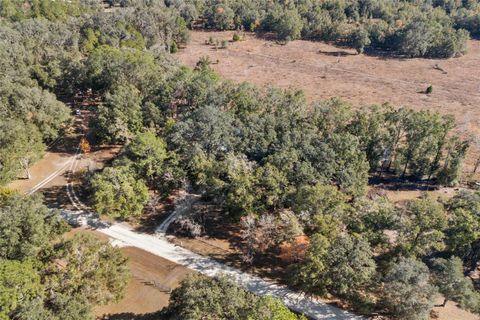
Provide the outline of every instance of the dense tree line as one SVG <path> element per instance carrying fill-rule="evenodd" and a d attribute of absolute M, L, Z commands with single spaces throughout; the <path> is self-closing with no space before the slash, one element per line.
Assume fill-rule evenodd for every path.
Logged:
<path fill-rule="evenodd" d="M 413 201 L 401 209 L 386 200 L 367 200 L 365 196 L 369 176 L 387 173 L 414 180 L 424 179 L 448 185 L 458 182 L 468 144 L 453 133 L 454 119 L 433 112 L 394 108 L 387 105 L 357 111 L 338 99 L 308 104 L 302 93 L 269 88 L 262 90 L 246 83 L 240 85 L 221 80 L 209 67 L 209 59 L 202 59 L 194 70 L 179 67 L 165 59 L 160 62 L 151 52 L 141 51 L 134 56 L 139 59 L 133 68 L 117 68 L 114 78 L 104 71 L 86 73 L 86 79 L 101 79 L 101 86 L 96 87 L 105 99 L 92 128 L 100 141 L 126 144 L 120 157 L 108 168 L 92 178 L 94 206 L 101 212 L 122 218 L 141 213 L 148 189 L 164 194 L 181 185 L 186 176 L 205 198 L 220 207 L 226 215 L 244 225 L 245 248 L 250 261 L 303 235 L 309 238 L 308 251 L 292 262 L 288 272 L 290 285 L 310 293 L 321 295 L 333 294 L 356 306 L 405 318 L 422 319 L 428 316 L 438 292 L 469 310 L 478 312 L 479 297 L 470 278 L 463 277 L 463 272 L 478 261 L 475 245 L 479 229 L 465 226 L 464 219 L 478 221 L 478 213 L 451 210 L 452 203 L 445 204 L 426 198 Z M 121 49 L 101 46 L 95 59 Z M 443 284 L 441 277 L 451 279 L 456 285 Z M 145 80 L 155 76 L 161 86 Z M 160 64 L 162 72 L 149 75 Z M 459 254 L 458 248 L 464 248 L 464 254 Z M 143 67 L 150 60 L 151 68 Z"/>
<path fill-rule="evenodd" d="M 101 22 L 97 20 L 93 29 L 91 23 L 86 25 L 83 31 L 88 35 L 86 42 L 87 47 L 98 41 L 102 42 L 117 39 L 127 46 L 140 46 L 141 42 L 139 31 L 144 35 L 148 34 L 151 46 L 158 41 L 166 42 L 169 48 L 185 41 L 188 37 L 186 27 L 202 16 L 205 28 L 228 29 L 242 29 L 252 31 L 274 31 L 281 40 L 307 39 L 331 41 L 354 47 L 361 53 L 366 48 L 389 50 L 411 57 L 448 57 L 460 55 L 466 51 L 466 41 L 470 34 L 477 36 L 480 32 L 480 17 L 478 10 L 480 5 L 477 0 L 461 1 L 429 1 L 425 0 L 388 2 L 375 0 L 332 0 L 319 2 L 307 0 L 284 1 L 248 0 L 237 1 L 223 0 L 184 0 L 151 2 L 142 0 L 112 1 L 132 10 L 123 12 L 123 25 L 116 23 L 118 17 Z M 96 1 L 81 1 L 68 3 L 49 1 L 37 1 L 5 0 L 0 7 L 0 15 L 16 21 L 28 18 L 44 17 L 50 20 L 65 20 L 70 15 L 80 15 L 88 2 L 89 9 Z M 157 26 L 168 32 L 161 34 L 156 32 L 153 26 Z M 96 39 L 101 32 L 103 39 Z M 97 29 L 108 27 L 103 32 Z M 143 10 L 146 6 L 150 10 Z"/>
<path fill-rule="evenodd" d="M 80 234 L 65 239 L 61 235 L 69 229 L 57 211 L 48 209 L 40 196 L 25 196 L 2 189 L 0 199 L 0 319 L 73 319 L 95 319 L 94 306 L 116 301 L 122 297 L 128 281 L 128 270 L 125 259 L 119 250 L 89 234 Z"/>
<path fill-rule="evenodd" d="M 105 93 L 105 102 L 99 109 L 93 128 L 101 142 L 127 143 L 122 162 L 118 160 L 114 166 L 129 166 L 130 160 L 136 163 L 134 173 L 150 187 L 163 192 L 180 185 L 186 172 L 200 190 L 231 213 L 241 215 L 292 207 L 304 187 L 317 184 L 333 185 L 349 197 L 360 197 L 365 194 L 369 175 L 388 173 L 415 180 L 427 179 L 445 185 L 457 184 L 461 173 L 461 165 L 468 148 L 468 142 L 460 139 L 453 133 L 453 119 L 432 112 L 393 108 L 388 105 L 373 107 L 369 110 L 355 111 L 347 104 L 337 99 L 308 105 L 301 92 L 291 92 L 270 88 L 265 92 L 247 84 L 236 85 L 222 81 L 207 67 L 200 67 L 195 70 L 177 69 L 158 81 L 164 86 L 159 90 L 156 85 L 137 78 L 137 72 L 150 72 L 146 70 L 129 70 L 129 85 L 122 80 Z M 139 150 L 140 156 L 128 151 L 130 144 L 145 144 L 145 138 L 150 142 Z M 152 66 L 148 70 L 155 70 L 155 63 L 146 52 L 141 63 L 152 61 Z M 116 75 L 113 79 L 122 79 L 123 75 Z M 171 187 L 164 188 L 168 180 Z M 154 131 L 161 138 L 154 138 Z M 157 71 L 156 78 L 163 74 Z M 92 76 L 98 79 L 96 71 Z"/>
<path fill-rule="evenodd" d="M 207 0 L 203 1 L 169 1 L 173 7 L 187 6 L 196 9 L 196 15 L 204 17 L 204 27 L 222 30 L 229 29 L 242 29 L 252 31 L 271 31 L 276 33 L 280 40 L 306 39 L 332 41 L 339 44 L 351 46 L 362 52 L 366 48 L 381 49 L 412 57 L 448 57 L 460 55 L 466 51 L 466 42 L 470 33 L 475 36 L 479 34 L 479 2 L 475 0 L 465 1 L 437 1 L 421 0 L 415 1 L 339 0 L 320 1 L 302 0 L 283 0 L 279 1 L 251 0 L 234 1 L 226 0 Z M 193 15 L 188 11 L 189 18 Z"/>
<path fill-rule="evenodd" d="M 354 1 L 309 3 L 283 2 L 266 4 L 261 16 L 256 16 L 257 4 L 241 1 L 238 9 L 231 3 L 166 1 L 123 1 L 125 8 L 104 13 L 91 6 L 80 14 L 66 10 L 65 16 L 31 13 L 31 7 L 14 6 L 20 2 L 10 1 L 20 14 L 6 12 L 3 4 L 0 28 L 0 55 L 2 72 L 0 136 L 2 183 L 14 178 L 21 166 L 28 167 L 68 120 L 68 110 L 56 97 L 67 98 L 80 91 L 90 91 L 100 102 L 90 126 L 92 143 L 122 144 L 122 152 L 112 165 L 92 175 L 88 182 L 93 207 L 98 213 L 122 219 L 141 215 L 150 195 L 166 196 L 189 180 L 195 189 L 241 227 L 246 260 L 250 262 L 282 245 L 294 245 L 299 237 L 307 239 L 307 249 L 291 256 L 287 282 L 303 291 L 319 295 L 334 295 L 353 305 L 407 319 L 425 319 L 438 292 L 466 309 L 479 312 L 479 298 L 470 279 L 462 275 L 477 266 L 479 256 L 478 193 L 461 193 L 445 203 L 424 196 L 398 207 L 383 198 L 371 199 L 366 197 L 369 176 L 384 175 L 451 186 L 458 182 L 468 143 L 454 133 L 454 119 L 434 112 L 413 110 L 386 105 L 357 109 L 338 99 L 308 103 L 301 91 L 260 88 L 247 83 L 237 84 L 222 80 L 210 69 L 208 58 L 202 58 L 194 70 L 180 66 L 170 55 L 173 46 L 188 40 L 186 26 L 202 14 L 217 28 L 230 28 L 241 25 L 274 30 L 286 38 L 293 29 L 297 36 L 305 36 L 305 16 L 317 12 L 319 17 L 332 14 L 331 21 L 364 28 L 370 23 L 382 23 L 376 8 L 387 8 L 394 22 L 389 39 L 398 32 L 408 34 L 411 12 L 416 12 L 429 22 L 441 20 L 430 34 L 457 35 L 451 20 L 462 8 L 442 9 L 419 3 L 361 1 L 361 8 L 346 6 Z M 4 260 L 12 264 L 1 268 L 8 278 L 17 278 L 25 292 L 16 292 L 5 279 L 8 294 L 32 297 L 27 304 L 11 304 L 5 317 L 38 309 L 63 319 L 61 312 L 78 312 L 88 319 L 91 305 L 115 300 L 122 287 L 124 261 L 116 251 L 91 239 L 58 240 L 59 227 L 52 227 L 49 223 L 60 223 L 47 209 L 10 209 L 0 221 L 0 233 L 17 232 L 17 236 L 0 237 L 4 243 Z M 249 314 L 255 305 L 278 305 L 231 288 L 244 305 L 228 312 Z M 181 299 L 183 294 L 193 299 L 197 281 L 192 281 L 173 295 L 172 308 L 190 312 L 189 302 Z M 215 287 L 215 297 L 230 287 L 220 280 L 201 280 Z M 71 252 L 84 252 L 86 260 L 77 266 Z M 200 317 L 213 306 L 196 300 Z M 369 40 L 372 34 L 356 30 L 355 41 Z M 113 286 L 104 291 L 90 284 L 104 280 Z M 94 277 L 91 282 L 74 272 L 78 267 Z M 253 21 L 237 14 L 239 7 L 251 13 Z M 430 33 L 410 25 L 412 35 Z M 25 236 L 21 233 L 39 229 L 38 236 Z M 223 313 L 222 300 L 211 302 Z M 36 223 L 27 229 L 21 229 L 27 220 Z M 103 268 L 116 271 L 108 278 Z M 233 16 L 233 27 L 225 16 Z M 315 4 L 327 7 L 308 9 Z M 29 202 L 22 198 L 17 206 Z M 26 283 L 40 283 L 32 288 Z M 84 1 L 72 5 L 86 6 Z"/>

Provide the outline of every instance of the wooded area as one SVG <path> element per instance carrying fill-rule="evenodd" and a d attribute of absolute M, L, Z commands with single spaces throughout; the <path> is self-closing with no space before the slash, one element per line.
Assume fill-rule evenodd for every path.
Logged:
<path fill-rule="evenodd" d="M 371 0 L 291 1 L 120 1 L 121 7 L 106 13 L 97 1 L 2 0 L 0 8 L 0 185 L 19 177 L 69 125 L 71 110 L 66 106 L 76 94 L 88 92 L 101 103 L 90 106 L 95 114 L 87 137 L 89 145 L 120 144 L 124 149 L 108 168 L 86 175 L 84 188 L 89 191 L 92 208 L 101 215 L 122 219 L 141 217 L 151 194 L 166 197 L 189 181 L 197 191 L 243 231 L 245 263 L 254 263 L 261 255 L 286 245 L 296 249 L 295 241 L 303 239 L 308 248 L 291 255 L 287 284 L 310 294 L 338 296 L 350 307 L 364 314 L 378 313 L 403 319 L 427 319 L 437 293 L 467 309 L 480 314 L 480 295 L 468 273 L 476 270 L 480 257 L 480 192 L 462 191 L 447 201 L 425 196 L 398 206 L 382 197 L 367 197 L 369 178 L 399 179 L 436 186 L 453 186 L 459 183 L 470 140 L 456 133 L 454 118 L 431 111 L 416 111 L 387 104 L 358 109 L 338 99 L 308 103 L 301 91 L 257 87 L 248 83 L 238 84 L 223 80 L 211 69 L 208 57 L 202 58 L 193 70 L 178 64 L 173 53 L 188 42 L 188 28 L 202 20 L 205 28 L 275 32 L 279 40 L 305 39 L 335 41 L 340 45 L 393 51 L 410 57 L 453 56 L 463 53 L 469 33 L 479 35 L 480 5 L 478 1 L 380 1 Z M 59 236 L 67 230 L 57 213 L 47 209 L 40 198 L 12 194 L 6 194 L 0 205 L 0 319 L 31 319 L 32 310 L 48 319 L 91 319 L 93 306 L 118 299 L 127 283 L 126 262 L 117 249 L 85 235 L 66 240 Z M 214 312 L 195 292 L 209 288 L 213 304 L 222 304 L 223 294 L 238 298 L 239 307 L 233 311 L 222 305 L 217 318 L 240 319 L 297 319 L 274 299 L 254 297 L 222 280 L 189 279 L 172 295 L 170 307 L 162 314 L 169 319 L 203 319 L 203 314 Z M 191 308 L 200 308 L 201 312 L 191 314 Z M 264 318 L 254 312 L 265 309 Z"/>

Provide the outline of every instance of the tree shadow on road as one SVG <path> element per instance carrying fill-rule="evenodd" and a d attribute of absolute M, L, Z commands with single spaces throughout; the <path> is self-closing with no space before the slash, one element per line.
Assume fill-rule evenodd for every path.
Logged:
<path fill-rule="evenodd" d="M 76 133 L 74 134 L 66 134 L 55 141 L 49 146 L 48 151 L 53 153 L 64 154 L 69 156 L 74 154 L 77 152 L 77 148 L 80 140 L 80 135 Z"/>
<path fill-rule="evenodd" d="M 46 188 L 41 189 L 39 192 L 43 194 L 45 201 L 49 207 L 53 208 L 74 209 L 70 200 L 68 197 L 67 188 L 65 184 L 60 186 L 54 186 Z"/>

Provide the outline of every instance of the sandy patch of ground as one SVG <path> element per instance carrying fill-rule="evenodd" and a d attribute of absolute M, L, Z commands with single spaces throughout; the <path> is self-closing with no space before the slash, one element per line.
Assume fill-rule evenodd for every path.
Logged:
<path fill-rule="evenodd" d="M 445 307 L 433 307 L 433 311 L 439 316 L 431 319 L 444 320 L 479 320 L 480 318 L 479 316 L 463 310 L 457 307 L 455 303 L 450 300 Z M 440 297 L 435 303 L 440 304 L 444 301 Z"/>
<path fill-rule="evenodd" d="M 385 190 L 386 195 L 389 200 L 395 203 L 401 203 L 410 200 L 416 199 L 420 197 L 425 193 L 429 196 L 433 198 L 437 198 L 443 200 L 447 200 L 451 198 L 455 195 L 461 190 L 467 190 L 462 188 L 439 188 L 441 189 L 429 191 L 411 190 L 394 191 L 396 190 Z"/>
<path fill-rule="evenodd" d="M 44 157 L 34 164 L 30 169 L 31 175 L 31 179 L 19 179 L 14 181 L 8 185 L 8 187 L 17 190 L 21 192 L 25 192 L 29 190 L 34 186 L 41 182 L 53 173 L 59 170 L 65 169 L 69 162 L 71 155 L 67 153 L 59 153 L 47 152 Z"/>
<path fill-rule="evenodd" d="M 107 315 L 113 319 L 135 319 L 139 316 L 156 312 L 168 305 L 171 290 L 177 287 L 182 280 L 189 274 L 193 272 L 187 268 L 170 261 L 137 248 L 131 247 L 122 247 L 118 241 L 113 241 L 111 245 L 120 245 L 122 253 L 129 258 L 129 265 L 131 276 L 126 293 L 124 298 L 118 302 L 103 306 L 98 306 L 95 310 L 97 317 L 103 317 Z M 73 229 L 65 234 L 65 237 L 69 238 L 76 234 L 92 234 L 105 241 L 109 241 L 109 237 L 102 233 L 83 227 Z"/>
<path fill-rule="evenodd" d="M 151 254 L 139 249 L 131 247 L 125 247 L 120 250 L 129 258 L 129 265 L 132 276 L 128 285 L 125 297 L 119 302 L 105 306 L 97 307 L 96 312 L 97 316 L 127 313 L 136 314 L 142 314 L 156 312 L 167 306 L 171 290 L 177 287 L 180 281 L 193 271 L 157 256 Z"/>
<path fill-rule="evenodd" d="M 228 261 L 228 256 L 238 254 L 231 246 L 230 242 L 228 240 L 209 237 L 199 237 L 194 239 L 185 237 L 174 237 L 170 239 L 172 243 L 196 253 L 216 259 L 222 261 Z"/>

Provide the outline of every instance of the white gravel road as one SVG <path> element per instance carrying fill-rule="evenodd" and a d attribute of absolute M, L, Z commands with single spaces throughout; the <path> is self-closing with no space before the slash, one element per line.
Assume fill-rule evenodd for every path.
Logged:
<path fill-rule="evenodd" d="M 209 276 L 215 276 L 223 274 L 248 290 L 259 295 L 271 295 L 280 299 L 291 309 L 314 319 L 362 319 L 362 317 L 354 315 L 346 311 L 319 301 L 315 301 L 305 297 L 303 294 L 296 293 L 283 286 L 275 284 L 233 268 L 175 245 L 169 242 L 164 238 L 136 232 L 127 225 L 123 224 L 115 224 L 107 228 L 100 228 L 99 231 L 114 239 L 120 240 L 126 245 L 130 245 L 141 249 Z"/>
<path fill-rule="evenodd" d="M 152 235 L 135 231 L 128 224 L 120 223 L 108 224 L 99 220 L 94 213 L 88 211 L 87 207 L 78 198 L 72 185 L 69 180 L 66 188 L 68 196 L 77 211 L 61 210 L 62 214 L 68 222 L 79 225 L 87 225 L 108 236 L 112 239 L 114 244 L 122 246 L 131 246 L 141 249 L 209 276 L 225 275 L 246 289 L 258 295 L 272 295 L 283 301 L 286 306 L 313 319 L 350 320 L 364 318 L 317 300 L 310 299 L 285 287 L 225 265 L 207 257 L 202 256 L 168 242 L 165 235 L 169 225 L 174 219 L 188 211 L 194 202 L 198 200 L 198 196 L 185 192 L 176 204 L 174 213 L 156 229 L 156 234 Z M 57 176 L 64 173 L 68 166 L 70 171 L 74 171 L 78 164 L 78 148 L 76 153 L 60 169 L 54 172 L 29 191 L 28 194 L 34 193 L 40 189 L 52 179 Z"/>
<path fill-rule="evenodd" d="M 350 320 L 363 318 L 336 307 L 317 300 L 313 300 L 291 290 L 283 286 L 268 281 L 223 264 L 204 256 L 199 255 L 181 247 L 175 245 L 171 243 L 161 234 L 151 235 L 135 231 L 128 225 L 124 223 L 117 223 L 110 225 L 104 223 L 95 218 L 93 214 L 89 213 L 61 211 L 65 218 L 71 222 L 75 221 L 80 224 L 89 225 L 124 246 L 131 246 L 141 249 L 209 276 L 225 275 L 243 287 L 252 292 L 259 295 L 271 295 L 276 297 L 283 301 L 286 306 L 313 319 Z"/>

